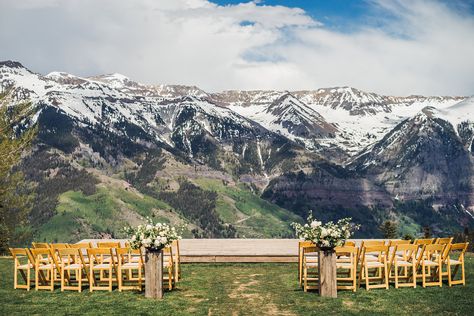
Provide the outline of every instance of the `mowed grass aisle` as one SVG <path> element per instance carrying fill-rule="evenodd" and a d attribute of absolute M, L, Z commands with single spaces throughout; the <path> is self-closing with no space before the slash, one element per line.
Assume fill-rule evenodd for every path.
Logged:
<path fill-rule="evenodd" d="M 472 304 L 474 297 L 474 256 L 470 254 L 466 257 L 467 285 L 463 286 L 436 288 L 411 288 L 367 291 L 363 288 L 354 293 L 340 290 L 338 299 L 321 299 L 316 292 L 304 293 L 298 286 L 296 278 L 296 264 L 201 264 L 183 265 L 183 280 L 173 292 L 166 292 L 163 301 L 156 301 L 145 299 L 143 293 L 129 292 L 97 292 L 89 293 L 88 289 L 81 293 L 73 292 L 61 292 L 57 288 L 53 293 L 46 291 L 13 290 L 12 259 L 0 258 L 0 315 L 119 315 L 297 315 L 368 314 L 403 315 L 408 313 L 414 315 L 430 314 L 457 315 L 473 315 Z"/>

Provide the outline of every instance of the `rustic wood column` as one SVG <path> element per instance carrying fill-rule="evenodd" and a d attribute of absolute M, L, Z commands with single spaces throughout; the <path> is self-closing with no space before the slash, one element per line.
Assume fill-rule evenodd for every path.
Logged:
<path fill-rule="evenodd" d="M 336 255 L 334 249 L 330 250 L 320 250 L 318 258 L 319 266 L 319 292 L 320 296 L 325 297 L 337 298 L 337 276 L 336 259 Z"/>
<path fill-rule="evenodd" d="M 152 251 L 146 250 L 145 257 L 145 297 L 150 298 L 158 299 L 162 299 L 163 295 L 163 257 L 162 250 L 158 251 Z"/>

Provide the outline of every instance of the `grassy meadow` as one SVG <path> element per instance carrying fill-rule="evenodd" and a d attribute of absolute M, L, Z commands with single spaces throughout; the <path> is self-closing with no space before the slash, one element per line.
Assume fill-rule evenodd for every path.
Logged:
<path fill-rule="evenodd" d="M 467 285 L 449 288 L 446 284 L 441 288 L 432 287 L 424 289 L 423 287 L 395 289 L 392 285 L 389 290 L 379 289 L 368 291 L 362 288 L 355 293 L 339 290 L 337 299 L 320 298 L 316 292 L 305 293 L 298 286 L 297 281 L 296 264 L 192 264 L 182 265 L 183 278 L 176 289 L 170 292 L 165 292 L 164 300 L 158 301 L 146 299 L 143 293 L 131 292 L 97 292 L 89 293 L 88 289 L 81 293 L 73 292 L 61 292 L 58 287 L 54 292 L 40 291 L 13 290 L 12 258 L 0 258 L 0 315 L 232 315 L 412 315 L 472 315 L 471 304 L 474 298 L 474 255 L 470 254 L 466 258 Z"/>

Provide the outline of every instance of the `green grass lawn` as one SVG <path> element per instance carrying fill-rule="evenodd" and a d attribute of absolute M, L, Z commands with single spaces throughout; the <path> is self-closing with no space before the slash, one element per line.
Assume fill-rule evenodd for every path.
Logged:
<path fill-rule="evenodd" d="M 315 292 L 304 293 L 297 285 L 296 264 L 194 264 L 182 265 L 183 279 L 172 292 L 166 292 L 163 301 L 146 300 L 143 293 L 131 292 L 95 292 L 91 293 L 87 290 L 82 293 L 72 292 L 61 292 L 57 288 L 53 293 L 45 291 L 12 290 L 12 259 L 0 259 L 0 315 L 168 315 L 330 315 L 334 314 L 353 315 L 357 314 L 374 315 L 426 315 L 430 314 L 457 315 L 473 315 L 471 304 L 474 298 L 474 256 L 470 254 L 467 258 L 467 285 L 450 288 L 446 285 L 441 288 L 413 288 L 396 289 L 392 287 L 388 290 L 381 289 L 368 291 L 362 288 L 355 293 L 339 290 L 337 299 L 323 299 Z"/>

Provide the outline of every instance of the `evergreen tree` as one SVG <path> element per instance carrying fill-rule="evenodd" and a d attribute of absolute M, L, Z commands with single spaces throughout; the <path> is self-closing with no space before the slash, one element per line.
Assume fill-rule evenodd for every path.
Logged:
<path fill-rule="evenodd" d="M 379 228 L 382 233 L 383 237 L 387 239 L 391 239 L 398 238 L 398 225 L 395 221 L 385 220 L 379 227 Z"/>
<path fill-rule="evenodd" d="M 12 242 L 17 243 L 21 243 L 25 237 L 25 230 L 20 229 L 27 223 L 27 217 L 31 209 L 32 196 L 28 193 L 32 190 L 25 181 L 22 173 L 12 171 L 12 168 L 20 161 L 21 155 L 29 146 L 37 130 L 35 127 L 28 129 L 19 135 L 15 131 L 13 127 L 24 121 L 32 114 L 30 110 L 30 104 L 17 105 L 13 107 L 7 107 L 5 102 L 0 102 L 0 253 L 4 253 Z"/>

